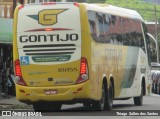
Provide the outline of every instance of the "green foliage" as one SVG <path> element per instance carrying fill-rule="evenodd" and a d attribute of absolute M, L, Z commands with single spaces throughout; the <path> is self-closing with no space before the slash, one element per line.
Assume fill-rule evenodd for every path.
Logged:
<path fill-rule="evenodd" d="M 89 3 L 105 3 L 105 0 L 85 0 Z"/>
<path fill-rule="evenodd" d="M 106 2 L 105 3 L 121 7 L 123 7 L 135 10 L 139 13 L 140 13 L 144 20 L 149 21 L 155 21 L 155 15 L 154 4 L 152 4 L 148 3 L 143 0 L 106 0 Z M 156 5 L 156 10 L 158 21 L 160 21 L 160 5 Z"/>
<path fill-rule="evenodd" d="M 144 1 L 146 0 L 86 0 L 86 2 L 91 3 L 105 3 L 117 6 L 126 8 L 135 10 L 139 13 L 140 13 L 144 20 L 147 21 L 155 21 L 155 15 L 154 4 L 151 4 Z M 156 5 L 156 8 L 157 18 L 160 23 L 160 5 Z"/>

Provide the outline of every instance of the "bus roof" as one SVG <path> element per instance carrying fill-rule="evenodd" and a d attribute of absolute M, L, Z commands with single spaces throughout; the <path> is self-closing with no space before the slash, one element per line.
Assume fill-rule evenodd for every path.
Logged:
<path fill-rule="evenodd" d="M 86 5 L 87 9 L 88 10 L 92 10 L 94 11 L 107 13 L 112 14 L 118 16 L 129 18 L 135 19 L 139 20 L 144 21 L 140 14 L 136 11 L 134 10 L 123 8 L 114 6 L 107 4 L 91 4 L 83 3 Z"/>
<path fill-rule="evenodd" d="M 92 3 L 94 4 L 84 3 L 78 3 L 81 4 L 85 4 L 85 5 L 87 8 L 87 10 L 92 10 L 94 11 L 108 13 L 114 15 L 128 18 L 135 19 L 139 20 L 144 22 L 143 18 L 141 16 L 137 11 L 125 8 L 115 6 L 107 4 L 98 4 Z M 73 4 L 76 2 L 54 2 L 57 4 Z M 35 5 L 42 4 L 44 3 L 32 3 L 32 5 Z M 30 3 L 29 5 L 31 5 Z"/>

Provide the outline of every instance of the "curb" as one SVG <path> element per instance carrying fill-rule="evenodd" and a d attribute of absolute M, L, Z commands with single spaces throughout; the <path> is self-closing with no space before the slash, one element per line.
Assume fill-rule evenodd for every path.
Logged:
<path fill-rule="evenodd" d="M 0 107 L 2 105 L 14 105 L 14 104 L 2 103 L 0 103 Z"/>
<path fill-rule="evenodd" d="M 152 94 L 154 93 L 150 94 L 151 96 L 160 97 L 160 95 L 156 94 Z"/>

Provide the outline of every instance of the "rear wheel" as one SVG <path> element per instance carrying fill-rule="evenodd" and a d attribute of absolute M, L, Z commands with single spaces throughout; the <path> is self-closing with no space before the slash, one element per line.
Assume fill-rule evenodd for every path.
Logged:
<path fill-rule="evenodd" d="M 92 108 L 95 110 L 102 110 L 100 111 L 104 110 L 105 105 L 106 101 L 105 103 L 106 99 L 106 87 L 104 83 L 103 82 L 102 89 L 102 95 L 101 100 L 97 101 L 94 101 L 92 105 Z"/>
<path fill-rule="evenodd" d="M 106 96 L 107 99 L 106 102 L 105 110 L 110 111 L 112 110 L 113 104 L 113 88 L 112 83 L 110 83 L 110 87 L 108 92 Z"/>
<path fill-rule="evenodd" d="M 143 102 L 143 86 L 141 86 L 141 95 L 137 97 L 134 97 L 134 104 L 138 106 L 141 106 Z"/>
<path fill-rule="evenodd" d="M 113 103 L 113 88 L 111 82 L 110 85 L 109 91 L 107 87 L 103 82 L 102 89 L 102 96 L 100 101 L 97 101 L 92 104 L 94 105 L 92 105 L 95 110 L 102 110 L 100 111 L 105 110 L 110 111 L 112 109 Z"/>

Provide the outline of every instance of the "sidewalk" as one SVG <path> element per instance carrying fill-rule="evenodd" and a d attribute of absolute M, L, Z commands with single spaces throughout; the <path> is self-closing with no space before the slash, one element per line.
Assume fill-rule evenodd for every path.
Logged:
<path fill-rule="evenodd" d="M 28 105 L 17 100 L 15 96 L 13 96 L 9 95 L 9 96 L 5 98 L 6 97 L 2 97 L 0 94 L 0 109 L 32 109 L 32 105 Z"/>

